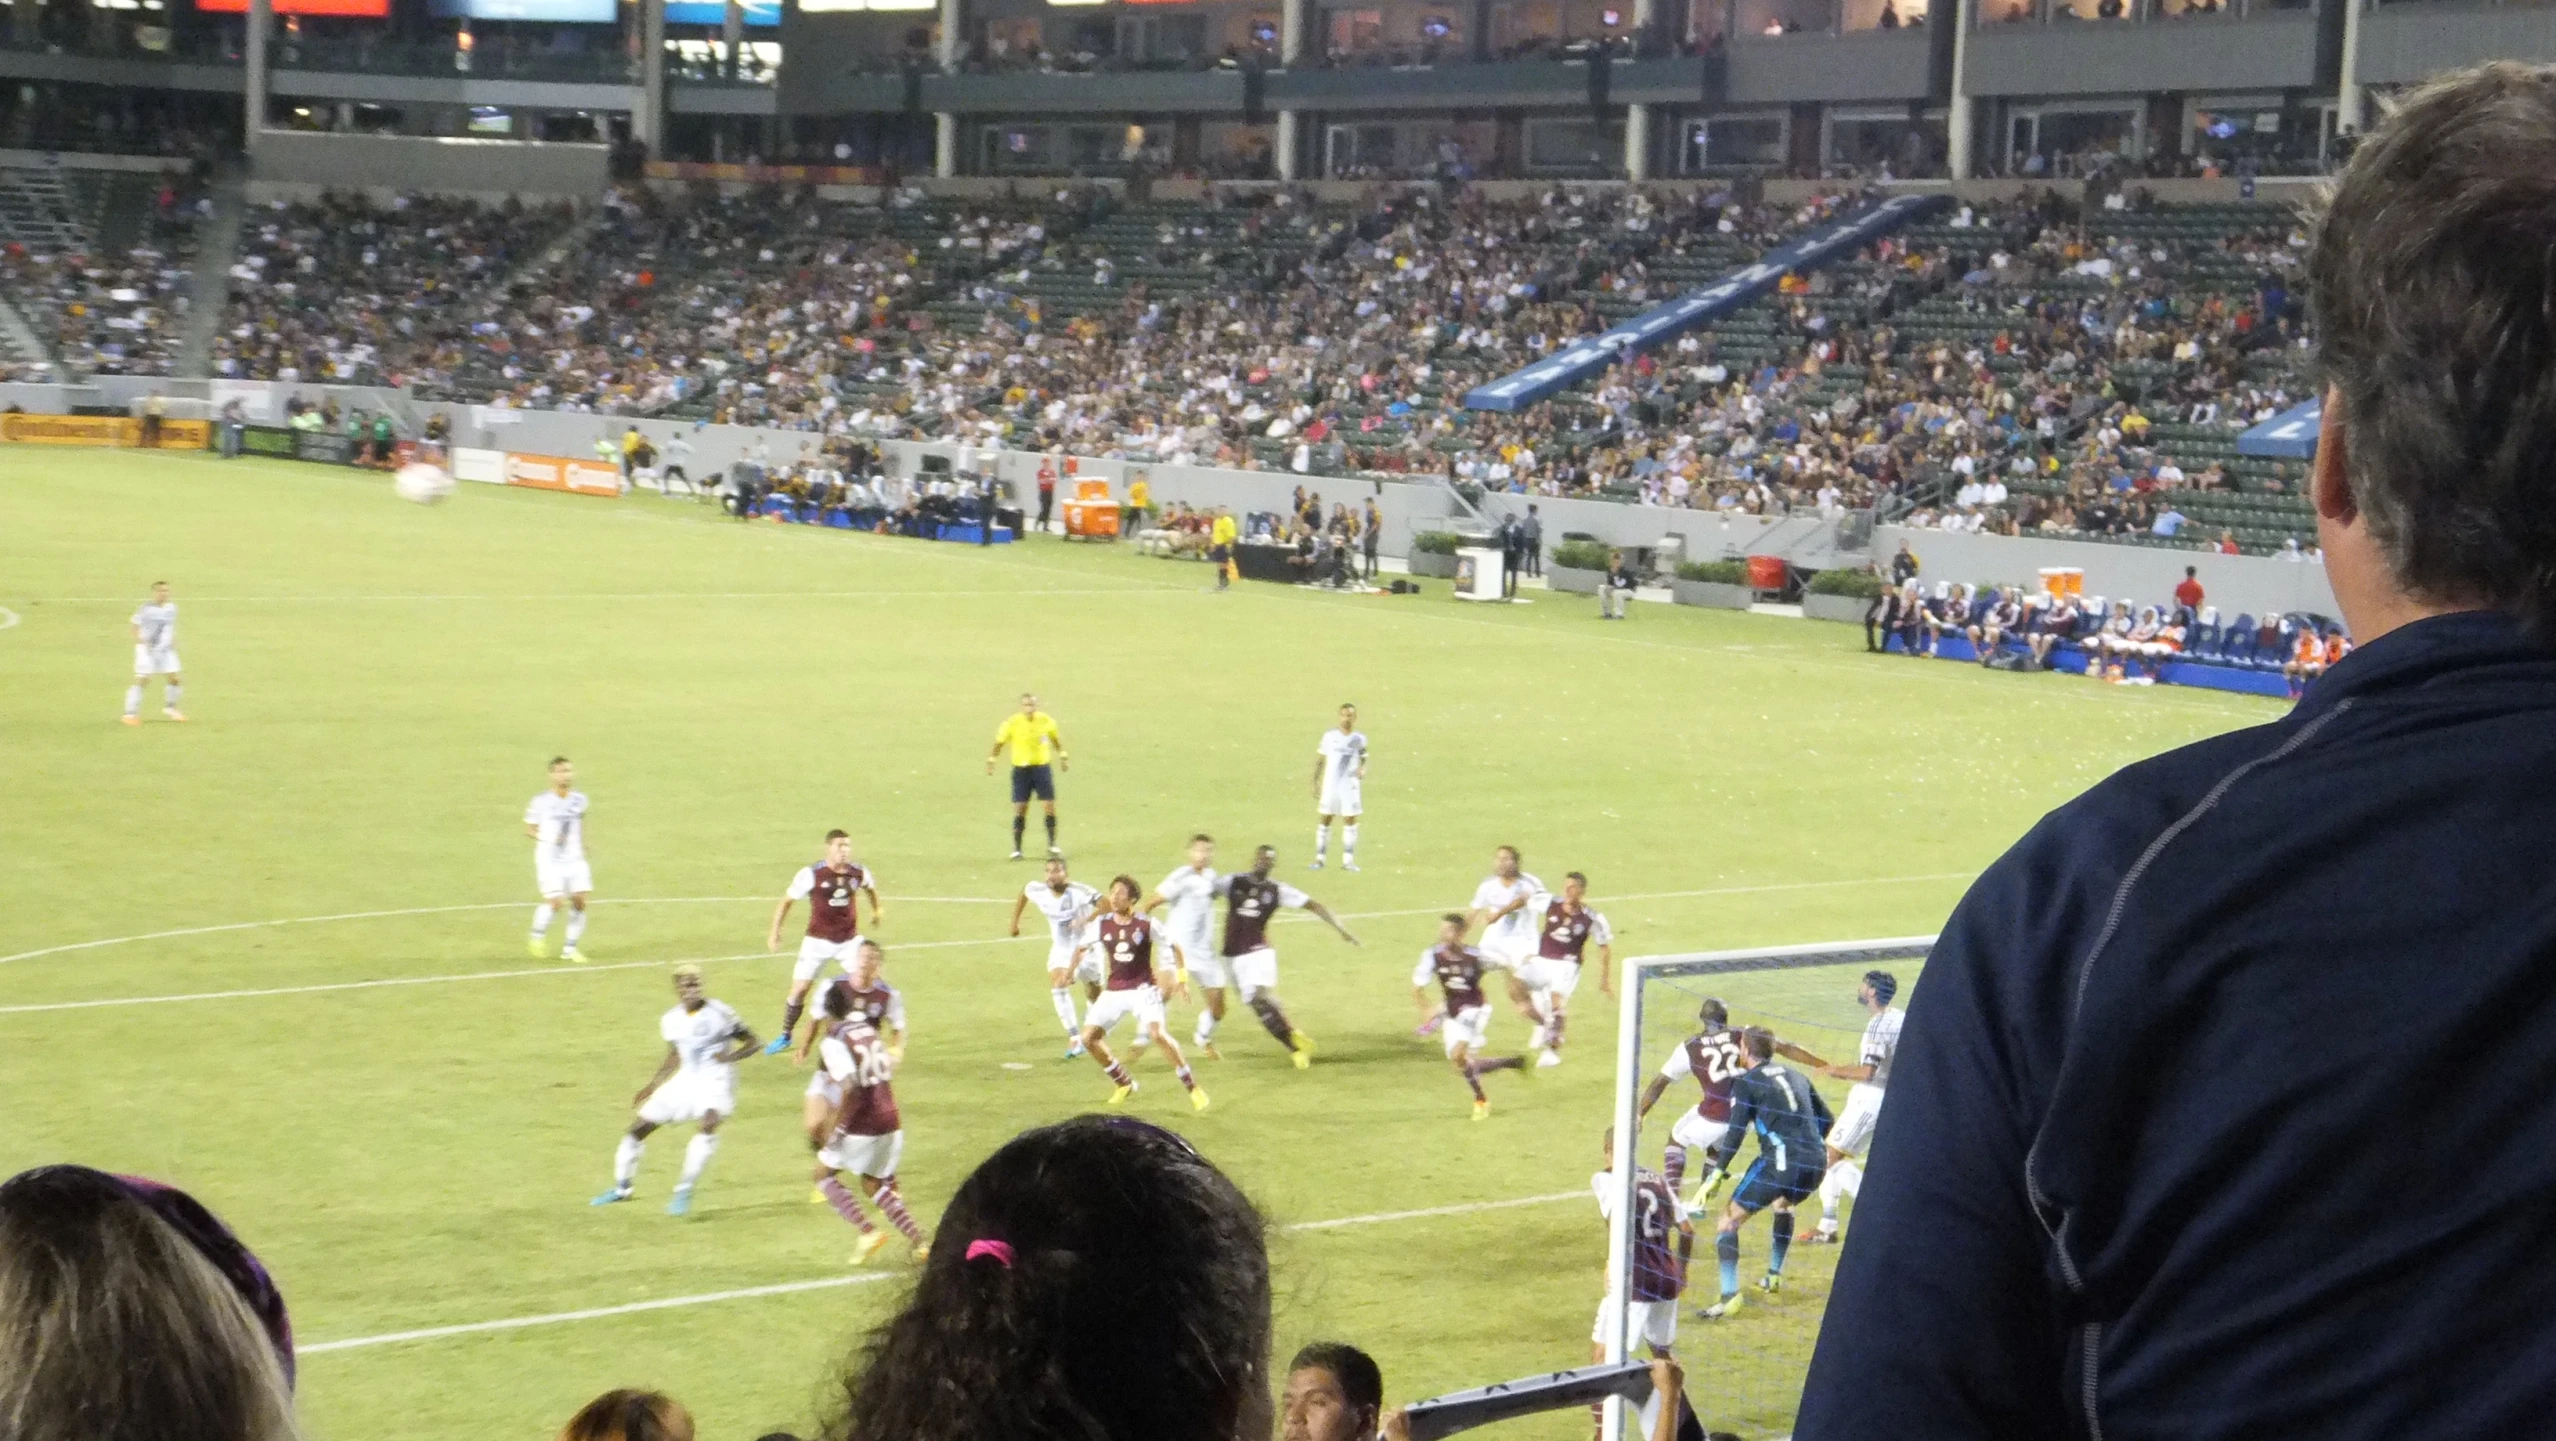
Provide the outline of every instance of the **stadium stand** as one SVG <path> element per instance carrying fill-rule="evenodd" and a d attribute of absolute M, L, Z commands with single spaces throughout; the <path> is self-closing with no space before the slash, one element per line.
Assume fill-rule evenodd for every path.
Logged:
<path fill-rule="evenodd" d="M 0 293 L 35 342 L 34 352 L 1 359 L 11 378 L 48 378 L 56 361 L 75 374 L 165 375 L 172 371 L 188 301 L 201 198 L 180 175 L 45 169 L 0 169 Z"/>

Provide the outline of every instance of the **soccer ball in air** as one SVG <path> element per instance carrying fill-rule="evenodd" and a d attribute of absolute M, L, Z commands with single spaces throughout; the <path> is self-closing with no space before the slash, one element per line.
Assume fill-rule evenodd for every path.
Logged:
<path fill-rule="evenodd" d="M 422 462 L 415 462 L 400 468 L 394 477 L 395 492 L 402 498 L 420 504 L 439 503 L 453 492 L 454 482 L 450 474 L 440 466 Z"/>

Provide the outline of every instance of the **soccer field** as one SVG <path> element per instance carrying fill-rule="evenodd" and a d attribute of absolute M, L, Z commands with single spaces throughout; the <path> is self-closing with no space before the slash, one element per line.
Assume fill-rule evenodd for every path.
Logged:
<path fill-rule="evenodd" d="M 1657 605 L 1605 627 L 1577 596 L 1500 609 L 1251 585 L 1210 594 L 1206 567 L 1045 540 L 990 551 L 726 520 L 704 507 L 473 487 L 433 510 L 397 502 L 385 477 L 285 463 L 0 447 L 0 830 L 0 1175 L 58 1159 L 156 1175 L 195 1190 L 265 1255 L 294 1309 L 304 1411 L 316 1435 L 382 1441 L 537 1441 L 607 1386 L 652 1384 L 691 1404 L 711 1441 L 816 1425 L 847 1343 L 894 1304 L 904 1247 L 851 1272 L 848 1227 L 808 1197 L 797 1071 L 757 1058 L 688 1221 L 662 1214 L 686 1130 L 654 1140 L 632 1205 L 593 1210 L 634 1092 L 655 1066 L 672 962 L 703 961 L 712 992 L 771 1035 L 791 962 L 762 948 L 773 900 L 837 824 L 884 881 L 889 978 L 908 995 L 914 1039 L 899 1077 L 907 1190 L 926 1226 L 968 1166 L 1021 1127 L 1099 1106 L 1110 1087 L 1091 1062 L 1061 1060 L 1037 916 L 1006 940 L 1008 904 L 1036 866 L 1008 861 L 1008 795 L 982 766 L 994 726 L 1029 687 L 1064 726 L 1063 841 L 1080 880 L 1161 879 L 1193 830 L 1213 832 L 1231 870 L 1260 842 L 1365 940 L 1355 949 L 1302 920 L 1279 929 L 1283 996 L 1321 1051 L 1303 1074 L 1239 1011 L 1200 1072 L 1215 1109 L 1194 1116 L 1156 1058 L 1131 1109 L 1182 1131 L 1259 1199 L 1275 1223 L 1280 1355 L 1319 1335 L 1373 1349 L 1396 1401 L 1585 1361 L 1605 1236 L 1587 1188 L 1612 1087 L 1613 1009 L 1584 983 L 1565 1067 L 1486 1077 L 1494 1115 L 1473 1125 L 1463 1083 L 1412 1029 L 1411 965 L 1507 842 L 1548 882 L 1582 869 L 1625 954 L 1930 932 L 1978 870 L 2042 813 L 2127 761 L 2280 713 L 2246 698 L 1865 657 L 1851 627 Z M 1679 1340 L 1708 1420 L 1756 1437 L 1785 1430 L 1834 1252 L 1798 1248 L 1789 1290 L 1718 1331 L 1689 1319 Z M 582 968 L 525 956 L 532 869 L 520 819 L 552 753 L 571 755 L 589 796 L 597 902 Z M 1374 743 L 1359 874 L 1309 873 L 1312 747 L 1345 699 Z M 175 585 L 189 723 L 118 726 L 136 601 L 155 578 Z M 1842 1028 L 1857 1024 L 1852 976 L 1800 970 L 1733 979 L 1735 1003 Z M 1568 1414 L 1506 1430 L 1565 1441 L 1588 1424 Z M 1502 1014 L 1492 1048 L 1516 1050 L 1524 1023 Z M 1764 1222 L 1747 1233 L 1749 1276 L 1763 1266 Z"/>

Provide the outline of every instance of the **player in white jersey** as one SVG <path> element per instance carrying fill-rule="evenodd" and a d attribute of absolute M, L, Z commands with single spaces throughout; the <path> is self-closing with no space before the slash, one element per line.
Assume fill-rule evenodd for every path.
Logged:
<path fill-rule="evenodd" d="M 682 1171 L 667 1208 L 670 1215 L 687 1215 L 693 1189 L 718 1145 L 717 1128 L 735 1106 L 735 1063 L 756 1051 L 757 1039 L 732 1008 L 705 995 L 700 969 L 687 965 L 674 971 L 673 984 L 679 1002 L 661 1017 L 660 1030 L 668 1051 L 653 1077 L 634 1099 L 636 1118 L 616 1148 L 613 1187 L 593 1199 L 596 1206 L 629 1200 L 645 1141 L 660 1125 L 697 1123 L 697 1132 L 687 1147 Z"/>
<path fill-rule="evenodd" d="M 1100 973 L 1096 963 L 1087 964 L 1078 956 L 1099 899 L 1097 890 L 1069 879 L 1067 861 L 1060 855 L 1047 858 L 1043 880 L 1028 884 L 1015 902 L 1008 934 L 1019 937 L 1024 911 L 1034 904 L 1051 926 L 1051 946 L 1047 963 L 1052 1002 L 1069 1041 L 1066 1056 L 1070 1059 L 1085 1054 L 1071 984 L 1079 978 L 1086 984 L 1087 996 L 1097 996 Z"/>
<path fill-rule="evenodd" d="M 535 842 L 536 879 L 540 901 L 535 910 L 526 950 L 537 959 L 546 957 L 546 933 L 563 898 L 571 906 L 561 957 L 579 964 L 587 959 L 579 947 L 586 924 L 592 878 L 585 848 L 588 797 L 572 787 L 574 772 L 570 759 L 559 755 L 549 764 L 550 788 L 531 799 L 524 818 L 527 833 Z"/>
<path fill-rule="evenodd" d="M 1815 1232 L 1805 1239 L 1813 1245 L 1837 1241 L 1839 1198 L 1858 1196 L 1863 1173 L 1860 1163 L 1870 1148 L 1906 1012 L 1891 1004 L 1899 985 L 1893 973 L 1877 969 L 1866 973 L 1859 985 L 1856 998 L 1868 1013 L 1858 1064 L 1848 1066 L 1822 1065 L 1823 1075 L 1852 1082 L 1845 1102 L 1827 1137 L 1827 1171 L 1819 1189 L 1822 1215 Z"/>
<path fill-rule="evenodd" d="M 1493 874 L 1478 885 L 1472 900 L 1471 920 L 1482 929 L 1478 945 L 1486 968 L 1507 971 L 1507 990 L 1516 1011 L 1542 1029 L 1543 1023 L 1534 1006 L 1521 973 L 1537 952 L 1539 940 L 1538 918 L 1531 908 L 1535 897 L 1547 892 L 1539 878 L 1521 869 L 1521 857 L 1515 846 L 1502 845 L 1495 849 Z"/>
<path fill-rule="evenodd" d="M 168 582 L 158 580 L 151 588 L 150 598 L 130 617 L 135 649 L 134 680 L 128 691 L 122 720 L 128 727 L 141 724 L 140 711 L 148 680 L 155 675 L 163 677 L 164 718 L 180 722 L 186 718 L 178 708 L 183 686 L 175 639 L 177 611 Z"/>
<path fill-rule="evenodd" d="M 1318 808 L 1316 848 L 1310 869 L 1323 869 L 1332 821 L 1336 816 L 1341 823 L 1343 869 L 1355 872 L 1358 831 L 1362 810 L 1362 784 L 1368 757 L 1368 738 L 1356 729 L 1357 709 L 1353 703 L 1340 706 L 1338 726 L 1325 732 L 1318 743 L 1313 785 Z"/>
<path fill-rule="evenodd" d="M 1166 905 L 1170 908 L 1163 921 L 1163 934 L 1187 959 L 1191 984 L 1200 991 L 1201 1007 L 1191 1043 L 1210 1059 L 1221 1059 L 1212 1039 L 1225 1013 L 1230 971 L 1212 940 L 1214 902 L 1217 896 L 1213 838 L 1203 833 L 1192 836 L 1188 850 L 1189 862 L 1168 875 L 1144 906 L 1146 915 Z"/>

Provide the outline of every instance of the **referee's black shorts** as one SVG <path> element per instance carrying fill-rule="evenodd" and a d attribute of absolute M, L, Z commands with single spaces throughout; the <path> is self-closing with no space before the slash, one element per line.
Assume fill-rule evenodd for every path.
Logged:
<path fill-rule="evenodd" d="M 1026 803 L 1032 799 L 1048 802 L 1055 800 L 1055 789 L 1051 766 L 1044 764 L 1027 766 L 1015 766 L 1011 768 L 1011 791 L 1013 803 L 1017 805 Z"/>

